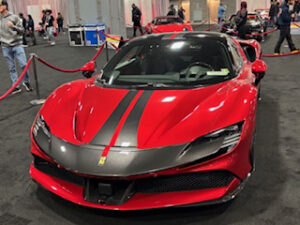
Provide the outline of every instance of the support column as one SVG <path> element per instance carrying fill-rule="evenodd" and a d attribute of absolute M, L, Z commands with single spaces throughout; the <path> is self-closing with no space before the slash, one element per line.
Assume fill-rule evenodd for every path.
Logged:
<path fill-rule="evenodd" d="M 97 0 L 97 18 L 98 22 L 103 22 L 103 15 L 102 6 L 103 8 L 101 1 L 103 0 Z"/>
<path fill-rule="evenodd" d="M 79 0 L 74 0 L 74 8 L 75 12 L 73 13 L 75 13 L 75 17 L 76 23 L 81 23 L 80 13 L 79 8 Z"/>
<path fill-rule="evenodd" d="M 208 13 L 207 0 L 190 0 L 190 19 L 195 22 L 199 22 L 200 20 L 204 21 L 208 21 Z"/>
<path fill-rule="evenodd" d="M 230 0 L 222 0 L 221 2 L 225 5 L 227 6 L 227 10 L 225 15 L 226 15 L 227 18 L 230 18 L 231 15 L 236 13 L 237 11 L 237 6 L 236 1 Z"/>

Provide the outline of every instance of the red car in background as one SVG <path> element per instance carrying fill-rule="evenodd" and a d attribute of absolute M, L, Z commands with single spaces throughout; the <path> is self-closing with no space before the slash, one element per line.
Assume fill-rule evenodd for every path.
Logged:
<path fill-rule="evenodd" d="M 146 32 L 149 34 L 154 33 L 159 33 L 178 32 L 182 32 L 186 31 L 188 32 L 192 32 L 193 30 L 192 26 L 188 23 L 184 23 L 184 22 L 180 17 L 174 16 L 162 16 L 160 17 L 156 17 L 152 22 L 147 24 L 146 28 Z"/>
<path fill-rule="evenodd" d="M 192 205 L 205 205 L 225 202 L 234 198 L 241 190 L 254 168 L 254 147 L 255 121 L 261 80 L 267 68 L 265 63 L 260 60 L 261 48 L 256 40 L 242 41 L 221 33 L 205 32 L 183 32 L 153 35 L 137 38 L 124 45 L 106 65 L 101 73 L 91 78 L 70 82 L 56 89 L 48 98 L 38 114 L 31 129 L 33 163 L 30 168 L 31 177 L 46 189 L 74 203 L 89 207 L 113 210 L 135 210 Z"/>

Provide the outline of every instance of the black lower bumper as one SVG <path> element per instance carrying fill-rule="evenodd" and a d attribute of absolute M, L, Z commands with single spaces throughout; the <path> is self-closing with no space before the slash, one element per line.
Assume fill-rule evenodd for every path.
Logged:
<path fill-rule="evenodd" d="M 161 193 L 179 191 L 188 191 L 224 187 L 228 186 L 236 177 L 228 171 L 223 170 L 207 171 L 170 175 L 137 179 L 133 180 L 131 179 L 101 178 L 94 178 L 79 175 L 61 168 L 58 168 L 57 165 L 51 163 L 39 157 L 34 156 L 34 167 L 40 171 L 55 178 L 84 187 L 83 196 L 86 201 L 94 203 L 114 206 L 121 205 L 129 199 L 136 193 Z"/>

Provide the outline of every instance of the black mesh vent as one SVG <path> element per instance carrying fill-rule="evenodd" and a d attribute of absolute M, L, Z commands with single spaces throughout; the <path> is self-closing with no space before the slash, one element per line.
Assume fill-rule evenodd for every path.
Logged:
<path fill-rule="evenodd" d="M 184 174 L 156 177 L 158 178 L 150 178 L 137 181 L 136 186 L 136 192 L 145 193 L 155 193 L 177 191 L 189 191 L 193 190 L 214 188 L 223 187 L 229 185 L 232 180 L 234 179 L 234 175 L 226 171 L 207 171 L 201 172 Z"/>
<path fill-rule="evenodd" d="M 224 170 L 217 170 L 215 171 L 207 171 L 192 173 L 181 174 L 165 176 L 161 176 L 156 178 L 150 178 L 138 179 L 134 182 L 133 189 L 135 193 L 159 193 L 175 191 L 187 191 L 205 189 L 223 187 L 229 185 L 231 181 L 236 177 L 229 172 Z M 34 155 L 34 167 L 44 173 L 62 180 L 82 186 L 84 186 L 84 179 L 89 179 L 77 175 L 68 171 L 64 169 L 59 168 L 55 165 L 44 160 Z M 127 180 L 123 181 L 119 179 L 117 183 L 115 180 L 92 179 L 96 181 L 101 182 L 111 183 L 114 189 L 118 189 L 122 182 L 127 185 L 133 181 Z"/>
<path fill-rule="evenodd" d="M 55 165 L 39 157 L 35 156 L 34 157 L 34 167 L 44 173 L 56 178 L 81 186 L 83 185 L 84 179 L 81 177 L 64 169 L 59 168 Z"/>

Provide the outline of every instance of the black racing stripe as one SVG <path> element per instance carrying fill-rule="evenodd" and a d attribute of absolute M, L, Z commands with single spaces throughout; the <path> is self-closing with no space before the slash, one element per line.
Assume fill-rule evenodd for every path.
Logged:
<path fill-rule="evenodd" d="M 146 106 L 153 93 L 153 91 L 144 91 L 143 93 L 135 105 L 127 119 L 119 135 L 115 144 L 115 146 L 122 146 L 122 143 L 130 143 L 129 146 L 137 146 L 137 132 L 140 120 Z"/>
<path fill-rule="evenodd" d="M 130 91 L 121 101 L 117 107 L 102 127 L 98 132 L 91 142 L 90 144 L 95 145 L 109 145 L 109 144 L 118 124 L 129 105 L 136 95 L 137 95 L 138 91 Z"/>

